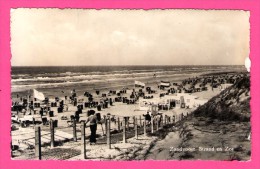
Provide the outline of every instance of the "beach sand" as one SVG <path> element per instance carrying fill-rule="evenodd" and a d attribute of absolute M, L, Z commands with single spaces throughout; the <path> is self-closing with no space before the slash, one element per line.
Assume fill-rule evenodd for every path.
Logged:
<path fill-rule="evenodd" d="M 133 138 L 128 138 L 129 142 L 127 144 L 123 144 L 119 141 L 112 144 L 112 149 L 109 150 L 103 141 L 99 144 L 97 140 L 97 145 L 88 147 L 87 154 L 89 154 L 88 159 L 97 160 L 127 160 L 138 159 L 142 160 L 147 159 L 156 159 L 160 160 L 173 159 L 180 159 L 180 157 L 169 154 L 170 147 L 178 146 L 183 143 L 183 138 L 180 137 L 180 129 L 169 133 L 164 140 L 158 141 L 158 137 L 149 137 L 141 136 L 137 141 Z M 135 104 L 128 104 L 120 102 L 114 102 L 113 105 L 99 111 L 95 108 L 94 111 L 101 113 L 101 116 L 109 114 L 110 112 L 111 116 L 119 117 L 121 122 L 124 116 L 129 116 L 129 117 L 135 116 L 145 118 L 141 115 L 146 114 L 146 111 L 140 111 L 138 102 Z M 67 120 L 61 120 L 61 116 L 67 116 L 69 121 L 71 115 L 73 115 L 78 108 L 67 101 L 65 103 L 69 109 L 62 113 L 57 113 L 57 107 L 51 108 L 54 112 L 54 117 L 45 116 L 48 119 L 58 120 L 58 127 L 54 130 L 65 132 L 71 137 L 73 133 L 72 127 L 68 125 Z M 80 143 L 78 142 L 68 141 L 70 142 L 65 142 L 55 148 L 68 153 L 71 149 L 75 149 L 75 153 L 65 158 L 66 159 L 78 160 L 82 159 L 82 155 L 80 155 Z M 174 115 L 178 118 L 182 113 L 186 116 L 196 109 L 196 106 L 191 108 L 175 108 L 168 110 L 163 110 L 159 111 L 164 115 L 172 116 Z M 198 97 L 198 99 L 203 99 L 208 100 L 221 92 L 222 91 L 218 88 L 211 89 L 208 85 L 208 90 L 197 92 L 190 94 Z M 54 101 L 54 97 L 58 96 L 63 100 L 65 95 L 70 96 L 69 90 L 67 90 L 63 93 L 53 90 L 52 94 L 47 94 L 51 102 Z M 100 140 L 104 140 L 104 132 L 105 128 L 104 124 L 99 124 L 97 127 L 97 135 Z M 75 89 L 78 94 L 78 99 L 83 99 L 83 103 L 88 99 L 82 95 L 84 90 L 78 90 L 79 86 Z M 30 159 L 32 157 L 23 152 L 22 154 L 16 155 L 14 159 Z M 93 108 L 84 108 L 82 114 L 80 114 L 80 120 L 85 120 L 87 117 L 87 111 Z M 151 84 L 152 89 L 158 91 L 154 94 L 154 98 L 159 98 L 160 92 L 157 87 L 157 84 Z M 122 97 L 129 97 L 134 87 L 129 87 L 126 94 L 122 94 Z M 116 122 L 111 122 L 111 131 L 116 131 L 118 126 Z M 80 122 L 77 125 L 77 137 L 80 141 Z M 101 99 L 100 95 L 96 95 L 94 89 L 92 93 L 96 101 Z M 49 126 L 42 126 L 42 131 L 49 131 Z M 90 135 L 89 127 L 87 124 L 86 132 L 86 136 Z M 19 129 L 11 132 L 15 135 L 19 133 Z M 99 93 L 109 93 L 106 88 Z M 13 101 L 19 100 L 19 98 L 15 98 L 15 93 L 13 93 Z M 201 133 L 193 133 L 204 137 L 208 137 L 208 135 L 203 136 Z M 48 145 L 43 151 L 49 152 Z M 201 159 L 207 158 L 203 156 L 195 156 Z M 133 127 L 132 122 L 130 118 L 130 127 Z M 119 90 L 122 89 L 121 87 L 115 89 Z M 114 94 L 111 98 L 117 97 Z M 29 128 L 34 128 L 34 126 L 30 126 Z M 38 113 L 40 109 L 36 109 Z M 30 150 L 26 150 L 27 154 Z M 89 144 L 88 139 L 86 144 Z M 15 125 L 19 128 L 17 124 L 13 124 Z M 157 146 L 150 146 L 155 144 Z M 135 88 L 136 91 L 139 88 Z M 21 96 L 23 93 L 19 93 Z M 202 139 L 201 137 L 198 141 Z"/>

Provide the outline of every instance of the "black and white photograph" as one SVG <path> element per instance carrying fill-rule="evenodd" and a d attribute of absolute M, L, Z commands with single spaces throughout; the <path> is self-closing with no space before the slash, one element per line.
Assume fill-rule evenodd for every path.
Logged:
<path fill-rule="evenodd" d="M 74 160 L 117 161 L 164 160 L 186 160 L 247 161 L 251 160 L 250 61 L 249 57 L 250 27 L 250 12 L 241 10 L 225 10 L 159 9 L 144 10 L 116 9 L 69 9 L 47 8 L 18 8 L 10 10 L 11 58 L 11 135 L 10 152 L 13 160 Z"/>

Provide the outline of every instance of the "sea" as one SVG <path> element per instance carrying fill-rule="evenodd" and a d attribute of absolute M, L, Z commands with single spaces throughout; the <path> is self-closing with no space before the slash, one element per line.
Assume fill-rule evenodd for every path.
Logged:
<path fill-rule="evenodd" d="M 19 93 L 25 93 L 33 89 L 36 89 L 45 93 L 50 96 L 56 95 L 58 93 L 69 93 L 72 89 L 76 89 L 82 91 L 107 90 L 128 87 L 130 88 L 134 86 L 134 81 L 140 81 L 147 85 L 154 85 L 158 83 L 162 80 L 164 81 L 177 82 L 186 78 L 199 76 L 204 74 L 220 72 L 243 72 L 247 69 L 242 65 L 232 65 L 196 66 L 192 65 L 178 66 L 145 66 L 141 65 L 139 66 L 133 65 L 135 66 L 12 66 L 11 77 L 11 87 L 12 95 Z"/>

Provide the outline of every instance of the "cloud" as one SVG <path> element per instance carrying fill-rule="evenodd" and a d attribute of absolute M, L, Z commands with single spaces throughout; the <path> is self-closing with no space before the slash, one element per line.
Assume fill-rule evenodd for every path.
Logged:
<path fill-rule="evenodd" d="M 11 37 L 12 65 L 20 66 L 25 65 L 136 65 L 163 65 L 218 64 L 244 64 L 244 60 L 249 54 L 249 13 L 244 11 L 235 11 L 227 10 L 223 11 L 211 10 L 136 10 L 100 10 L 78 9 L 30 9 L 20 8 L 11 10 Z"/>

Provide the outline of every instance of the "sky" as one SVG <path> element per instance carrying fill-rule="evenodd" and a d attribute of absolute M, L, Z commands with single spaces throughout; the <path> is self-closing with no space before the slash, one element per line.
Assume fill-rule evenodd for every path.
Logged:
<path fill-rule="evenodd" d="M 216 10 L 107 10 L 73 9 L 39 9 L 19 8 L 11 10 L 11 49 L 12 57 L 11 62 L 12 66 L 65 66 L 88 65 L 243 65 L 246 59 L 249 55 L 249 38 L 250 26 L 249 21 L 250 13 L 246 11 Z"/>

